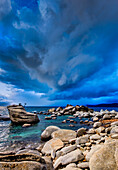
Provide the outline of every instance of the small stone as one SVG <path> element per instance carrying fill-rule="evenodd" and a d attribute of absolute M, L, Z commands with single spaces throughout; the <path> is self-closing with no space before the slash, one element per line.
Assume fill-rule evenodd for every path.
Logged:
<path fill-rule="evenodd" d="M 100 133 L 100 137 L 101 136 L 103 137 L 107 135 L 107 133 Z"/>
<path fill-rule="evenodd" d="M 100 127 L 95 130 L 97 134 L 98 132 L 100 135 L 101 132 L 105 132 L 105 128 L 104 127 Z"/>
<path fill-rule="evenodd" d="M 87 135 L 77 138 L 76 143 L 77 145 L 82 144 L 86 144 L 84 143 L 88 142 L 89 138 L 89 135 Z"/>
<path fill-rule="evenodd" d="M 95 129 L 92 128 L 88 130 L 87 133 L 90 134 L 95 134 Z"/>
<path fill-rule="evenodd" d="M 86 128 L 81 128 L 77 130 L 77 135 L 78 137 L 84 135 L 86 132 Z"/>
<path fill-rule="evenodd" d="M 84 169 L 89 168 L 89 162 L 84 162 L 80 163 L 76 166 L 79 168 L 80 168 Z"/>
<path fill-rule="evenodd" d="M 23 124 L 22 128 L 23 127 L 30 127 L 32 125 L 30 124 Z"/>
<path fill-rule="evenodd" d="M 110 134 L 118 134 L 118 126 L 116 126 L 112 128 L 110 132 Z"/>
<path fill-rule="evenodd" d="M 97 122 L 99 120 L 98 117 L 93 117 L 93 122 Z"/>
<path fill-rule="evenodd" d="M 118 121 L 111 123 L 111 126 L 118 126 Z"/>
<path fill-rule="evenodd" d="M 92 144 L 90 142 L 85 144 L 87 145 L 85 146 L 90 147 Z"/>
<path fill-rule="evenodd" d="M 101 136 L 97 134 L 90 136 L 90 139 L 93 140 L 97 140 L 101 139 Z"/>
<path fill-rule="evenodd" d="M 118 139 L 118 134 L 114 134 L 110 137 L 113 139 Z"/>
<path fill-rule="evenodd" d="M 46 116 L 45 119 L 47 120 L 51 120 L 53 118 L 50 116 Z"/>
<path fill-rule="evenodd" d="M 62 123 L 66 123 L 66 120 L 63 120 Z"/>
<path fill-rule="evenodd" d="M 47 111 L 51 113 L 56 111 L 56 109 L 54 108 L 52 108 Z"/>
<path fill-rule="evenodd" d="M 69 142 L 71 144 L 75 144 L 77 138 L 73 138 L 75 139 L 70 139 Z"/>
<path fill-rule="evenodd" d="M 103 120 L 106 120 L 111 118 L 110 115 L 106 114 L 103 116 Z"/>
<path fill-rule="evenodd" d="M 56 154 L 55 150 L 52 150 L 51 153 L 51 158 L 54 159 L 56 155 Z"/>
<path fill-rule="evenodd" d="M 95 128 L 97 128 L 101 126 L 103 124 L 100 122 L 95 122 L 93 126 Z"/>
<path fill-rule="evenodd" d="M 109 127 L 105 129 L 105 131 L 108 135 L 109 134 L 112 128 L 110 127 Z"/>

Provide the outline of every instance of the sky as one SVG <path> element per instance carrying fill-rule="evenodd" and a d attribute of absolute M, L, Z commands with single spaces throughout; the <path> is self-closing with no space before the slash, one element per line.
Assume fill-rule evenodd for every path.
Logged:
<path fill-rule="evenodd" d="M 79 105 L 107 103 L 114 103 L 118 102 L 118 0 L 29 0 L 0 0 L 0 105 L 6 105 L 16 103 L 27 103 L 27 105 L 38 106 L 53 105 L 57 106 L 61 105 L 63 106 L 69 103 L 74 105 L 78 104 Z"/>

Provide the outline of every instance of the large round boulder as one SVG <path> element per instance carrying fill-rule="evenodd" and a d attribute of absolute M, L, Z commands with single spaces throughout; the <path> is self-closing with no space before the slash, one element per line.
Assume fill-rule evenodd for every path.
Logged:
<path fill-rule="evenodd" d="M 32 113 L 28 112 L 26 112 L 24 108 L 22 107 L 24 106 L 20 106 L 14 105 L 13 106 L 9 106 L 7 107 L 9 112 L 10 117 L 10 121 L 11 119 L 12 123 L 17 124 L 25 124 L 26 123 L 31 124 L 38 123 L 39 122 L 39 118 L 38 118 L 37 114 Z"/>
<path fill-rule="evenodd" d="M 59 130 L 60 128 L 56 126 L 49 126 L 42 132 L 41 137 L 41 139 L 44 140 L 48 140 L 51 136 L 51 134 L 55 131 Z"/>
<path fill-rule="evenodd" d="M 76 138 L 76 132 L 72 130 L 69 130 L 61 129 L 59 130 L 58 130 L 54 132 L 53 132 L 51 136 L 54 138 L 58 138 L 62 140 L 64 142 L 69 142 L 70 139 Z"/>
<path fill-rule="evenodd" d="M 103 145 L 100 149 L 93 154 L 90 160 L 89 165 L 90 169 L 93 170 L 118 170 L 118 140 L 111 142 Z"/>
<path fill-rule="evenodd" d="M 42 153 L 47 154 L 51 154 L 51 153 L 53 150 L 56 151 L 59 149 L 61 149 L 64 145 L 64 144 L 60 139 L 56 138 L 55 138 L 53 139 L 52 139 L 45 143 L 45 144 L 42 150 Z"/>

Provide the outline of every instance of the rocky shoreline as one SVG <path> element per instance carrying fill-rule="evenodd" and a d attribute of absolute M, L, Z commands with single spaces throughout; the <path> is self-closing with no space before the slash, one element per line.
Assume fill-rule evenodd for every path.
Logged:
<path fill-rule="evenodd" d="M 118 113 L 114 110 L 110 111 L 106 110 L 102 110 L 99 112 L 95 112 L 95 111 L 84 106 L 76 106 L 68 105 L 64 108 L 60 107 L 56 109 L 54 108 L 50 109 L 47 113 L 37 113 L 39 114 L 43 114 L 50 119 L 56 118 L 58 116 L 65 115 L 69 115 L 69 120 L 65 119 L 62 123 L 67 123 L 68 120 L 74 126 L 74 118 L 87 118 L 87 120 L 81 122 L 81 123 L 93 126 L 90 128 L 80 128 L 76 131 L 67 129 L 62 129 L 58 127 L 53 125 L 49 126 L 42 132 L 41 137 L 42 141 L 38 146 L 34 144 L 34 146 L 29 148 L 24 147 L 19 149 L 12 150 L 8 149 L 0 152 L 0 169 L 3 170 L 13 169 L 14 170 L 20 170 L 24 169 L 33 170 L 33 169 L 50 170 L 56 169 L 61 170 L 80 170 L 84 169 L 97 170 L 118 170 Z M 28 120 L 28 122 L 23 120 L 22 122 L 22 126 L 27 127 L 33 124 L 32 122 L 21 114 L 23 119 Z M 22 113 L 17 111 L 17 124 L 18 122 L 19 114 Z M 28 116 L 25 110 L 24 114 Z M 10 114 L 11 119 L 11 111 Z"/>

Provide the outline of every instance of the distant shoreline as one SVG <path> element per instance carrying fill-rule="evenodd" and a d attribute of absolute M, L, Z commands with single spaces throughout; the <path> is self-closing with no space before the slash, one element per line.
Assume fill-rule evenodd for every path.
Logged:
<path fill-rule="evenodd" d="M 87 107 L 118 107 L 118 103 L 113 103 L 111 104 L 103 104 L 91 105 L 87 105 Z"/>

